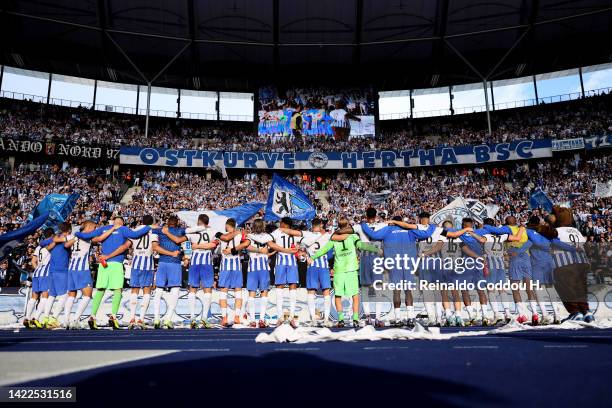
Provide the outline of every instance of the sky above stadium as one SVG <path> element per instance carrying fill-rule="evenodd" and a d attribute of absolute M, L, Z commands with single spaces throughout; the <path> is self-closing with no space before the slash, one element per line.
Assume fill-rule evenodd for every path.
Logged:
<path fill-rule="evenodd" d="M 581 91 L 579 75 L 576 70 L 562 76 L 550 75 L 537 76 L 538 101 L 548 103 L 578 98 Z M 90 106 L 93 100 L 93 81 L 84 79 L 66 80 L 61 76 L 54 76 L 51 92 L 52 103 L 73 106 L 83 105 Z M 494 82 L 494 100 L 496 109 L 502 109 L 533 105 L 535 101 L 535 93 L 532 77 L 527 77 L 521 82 L 508 85 L 503 82 Z M 415 90 L 413 96 L 415 101 L 414 112 L 415 117 L 450 115 L 450 108 L 448 87 L 432 89 Z M 105 110 L 107 106 L 126 107 L 114 111 L 133 113 L 128 110 L 136 107 L 136 86 L 121 88 L 100 81 L 96 98 L 96 109 Z M 203 92 L 183 91 L 181 97 L 181 111 L 183 117 L 192 117 L 200 119 L 216 119 L 215 105 L 216 99 L 216 92 Z M 2 91 L 13 92 L 46 98 L 48 81 L 43 75 L 36 77 L 12 73 L 5 70 L 2 86 Z M 221 119 L 250 121 L 254 120 L 252 94 L 221 93 L 220 103 Z M 453 87 L 453 108 L 457 114 L 486 110 L 485 99 L 482 84 Z M 388 119 L 408 117 L 410 113 L 410 105 L 408 91 L 396 91 L 381 95 L 379 105 L 380 119 Z M 177 110 L 177 90 L 162 88 L 153 88 L 151 103 L 152 115 L 173 117 Z M 585 93 L 612 87 L 612 66 L 607 68 L 583 73 Z M 146 106 L 146 87 L 141 87 L 138 106 L 142 114 Z M 21 95 L 4 95 L 8 97 L 23 98 Z M 491 100 L 489 91 L 489 105 Z"/>

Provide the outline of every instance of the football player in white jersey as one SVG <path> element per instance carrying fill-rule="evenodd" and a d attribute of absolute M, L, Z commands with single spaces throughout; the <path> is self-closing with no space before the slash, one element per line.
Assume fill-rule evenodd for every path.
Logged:
<path fill-rule="evenodd" d="M 487 240 L 484 246 L 485 257 L 488 270 L 487 282 L 495 284 L 507 282 L 508 278 L 505 262 L 506 253 L 505 244 L 508 240 L 508 234 L 495 235 L 488 233 L 482 236 Z M 503 309 L 504 317 L 507 324 L 512 318 L 509 307 L 509 303 L 505 291 L 501 290 L 494 291 L 488 290 L 489 301 L 494 314 L 493 324 L 499 324 L 502 320 L 501 310 Z M 488 225 L 495 226 L 495 221 L 491 218 L 487 218 L 483 220 L 483 225 Z"/>
<path fill-rule="evenodd" d="M 308 293 L 307 297 L 308 308 L 312 324 L 316 324 L 316 308 L 315 303 L 317 291 L 322 291 L 324 298 L 324 309 L 322 326 L 331 326 L 329 318 L 331 307 L 331 300 L 330 293 L 331 285 L 330 272 L 327 255 L 315 259 L 314 264 L 307 266 L 306 285 Z M 285 228 L 281 228 L 286 234 L 294 236 L 300 236 L 299 245 L 309 256 L 313 256 L 315 252 L 327 244 L 330 239 L 331 235 L 324 230 L 322 220 L 316 217 L 312 222 L 312 231 L 301 231 Z"/>
<path fill-rule="evenodd" d="M 247 275 L 247 288 L 249 295 L 248 308 L 249 326 L 253 328 L 257 327 L 264 328 L 268 326 L 265 318 L 268 304 L 268 295 L 270 283 L 270 276 L 269 257 L 276 252 L 269 250 L 268 244 L 273 241 L 273 237 L 269 234 L 265 232 L 265 222 L 261 219 L 256 219 L 253 223 L 251 231 L 247 236 L 249 256 L 249 263 Z M 257 291 L 260 291 L 260 308 L 259 319 L 257 322 L 255 311 L 255 302 Z"/>
<path fill-rule="evenodd" d="M 285 233 L 283 229 L 291 228 L 292 220 L 286 217 L 281 219 L 279 228 L 272 232 L 275 246 L 269 244 L 277 253 L 274 273 L 275 279 L 278 318 L 277 325 L 284 323 L 283 306 L 283 291 L 286 285 L 289 287 L 290 308 L 289 313 L 290 324 L 294 327 L 297 327 L 298 321 L 295 315 L 295 310 L 297 299 L 297 287 L 299 280 L 297 261 L 295 254 L 298 251 L 295 245 L 296 237 Z"/>
<path fill-rule="evenodd" d="M 118 227 L 114 226 L 98 237 L 87 240 L 79 238 L 72 234 L 68 236 L 68 241 L 63 245 L 67 248 L 71 250 L 71 254 L 68 269 L 68 295 L 65 305 L 65 326 L 69 329 L 80 329 L 80 318 L 85 310 L 91 299 L 93 288 L 93 281 L 90 269 L 91 244 L 101 242 L 109 236 Z M 87 220 L 81 226 L 80 231 L 83 233 L 90 233 L 96 229 L 96 225 L 93 221 Z M 77 310 L 73 318 L 70 317 L 72 308 L 79 290 L 81 291 L 81 298 L 78 304 Z M 56 310 L 54 314 L 56 318 L 59 316 L 60 311 Z"/>
<path fill-rule="evenodd" d="M 34 269 L 32 276 L 31 296 L 27 303 L 25 316 L 23 322 L 24 326 L 28 328 L 42 328 L 43 326 L 38 320 L 44 309 L 48 296 L 49 284 L 48 280 L 49 271 L 50 253 L 47 247 L 37 246 L 32 256 L 31 264 Z M 51 238 L 55 233 L 52 228 L 47 228 L 43 233 L 43 239 Z M 38 307 L 35 311 L 35 305 L 38 300 Z"/>
<path fill-rule="evenodd" d="M 130 239 L 124 244 L 127 248 L 132 247 L 132 254 L 130 280 L 131 293 L 129 302 L 130 312 L 128 329 L 145 328 L 144 320 L 150 301 L 153 278 L 155 267 L 153 254 L 154 252 L 153 245 L 159 241 L 157 234 L 151 231 L 137 239 Z M 144 226 L 151 226 L 154 222 L 153 216 L 145 215 L 140 226 L 132 225 L 138 229 Z M 141 311 L 138 321 L 136 319 L 136 312 L 140 290 L 143 292 Z"/>
<path fill-rule="evenodd" d="M 590 312 L 587 297 L 587 285 L 586 276 L 590 266 L 583 247 L 586 239 L 579 230 L 571 226 L 573 222 L 571 211 L 566 208 L 554 206 L 553 211 L 554 216 L 549 217 L 549 222 L 554 222 L 558 233 L 558 239 L 562 242 L 576 246 L 576 253 L 560 249 L 554 249 L 553 256 L 555 269 L 553 273 L 555 284 L 559 291 L 565 307 L 570 315 L 564 320 L 582 320 L 590 324 L 595 320 L 594 315 Z M 559 296 L 555 293 L 550 296 Z"/>
<path fill-rule="evenodd" d="M 212 300 L 212 289 L 214 285 L 213 254 L 215 248 L 219 245 L 220 241 L 215 238 L 216 231 L 209 227 L 209 217 L 205 214 L 200 214 L 198 218 L 198 225 L 205 228 L 197 232 L 188 232 L 186 235 L 191 243 L 192 251 L 190 261 L 188 283 L 189 287 L 188 302 L 190 310 L 191 328 L 193 329 L 197 327 L 197 323 L 195 319 L 195 301 L 199 290 L 201 290 L 202 311 L 199 319 L 201 328 L 211 328 L 208 317 Z"/>
<path fill-rule="evenodd" d="M 225 239 L 219 234 L 216 235 L 221 239 L 220 249 L 222 254 L 218 285 L 220 289 L 220 304 L 222 319 L 221 325 L 225 328 L 229 326 L 227 315 L 227 296 L 228 290 L 232 289 L 234 293 L 235 303 L 235 307 L 234 324 L 241 324 L 242 296 L 243 277 L 242 272 L 242 265 L 240 252 L 249 246 L 249 242 L 239 229 L 236 228 L 236 222 L 233 218 L 229 218 L 225 225 L 227 233 Z"/>

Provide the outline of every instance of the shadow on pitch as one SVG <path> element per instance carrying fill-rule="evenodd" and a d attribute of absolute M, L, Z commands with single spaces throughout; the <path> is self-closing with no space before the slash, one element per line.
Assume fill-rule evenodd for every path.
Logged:
<path fill-rule="evenodd" d="M 137 364 L 124 364 L 83 373 L 77 373 L 38 381 L 27 385 L 69 385 L 77 387 L 78 400 L 88 406 L 107 405 L 113 401 L 148 401 L 153 399 L 156 405 L 175 407 L 199 402 L 209 404 L 217 402 L 234 406 L 243 403 L 277 405 L 289 407 L 315 404 L 380 403 L 388 403 L 394 406 L 427 404 L 431 407 L 504 404 L 504 400 L 488 391 L 461 383 L 425 376 L 393 372 L 328 361 L 306 353 L 290 352 L 275 352 L 258 357 L 242 356 L 230 356 L 201 358 L 201 353 L 194 353 L 194 358 L 185 360 L 185 352 L 166 356 L 159 357 Z M 384 361 L 379 361 L 380 366 L 384 368 Z"/>

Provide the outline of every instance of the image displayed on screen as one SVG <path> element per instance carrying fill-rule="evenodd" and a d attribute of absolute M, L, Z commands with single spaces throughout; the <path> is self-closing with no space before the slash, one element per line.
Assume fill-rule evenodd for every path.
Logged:
<path fill-rule="evenodd" d="M 260 136 L 273 136 L 278 137 L 301 136 L 326 137 L 338 140 L 344 140 L 355 137 L 373 137 L 375 133 L 374 114 L 374 91 L 370 88 L 337 89 L 325 88 L 292 88 L 282 89 L 272 86 L 259 88 L 259 115 L 258 132 Z"/>

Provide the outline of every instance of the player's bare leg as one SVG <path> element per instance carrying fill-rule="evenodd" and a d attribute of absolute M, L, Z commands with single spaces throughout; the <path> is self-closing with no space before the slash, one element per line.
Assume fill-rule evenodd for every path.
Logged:
<path fill-rule="evenodd" d="M 416 315 L 414 309 L 414 304 L 413 295 L 411 290 L 406 290 L 405 293 L 405 304 L 407 311 L 407 316 L 406 325 L 409 327 L 414 327 Z"/>

